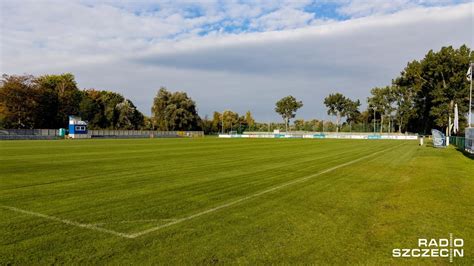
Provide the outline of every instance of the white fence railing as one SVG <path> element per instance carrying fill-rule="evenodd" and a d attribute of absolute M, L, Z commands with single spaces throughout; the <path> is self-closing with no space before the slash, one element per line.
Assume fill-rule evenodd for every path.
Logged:
<path fill-rule="evenodd" d="M 322 139 L 383 139 L 406 140 L 418 140 L 418 134 L 409 134 L 387 133 L 381 134 L 375 133 L 351 133 L 317 132 L 283 132 L 277 133 L 249 132 L 242 134 L 220 134 L 219 137 L 222 138 L 299 138 Z"/>

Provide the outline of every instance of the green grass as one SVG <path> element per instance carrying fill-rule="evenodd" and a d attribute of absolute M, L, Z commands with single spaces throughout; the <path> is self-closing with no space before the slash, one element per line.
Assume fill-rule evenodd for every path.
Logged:
<path fill-rule="evenodd" d="M 392 248 L 416 248 L 418 238 L 447 238 L 450 232 L 464 240 L 464 258 L 455 258 L 453 262 L 472 265 L 474 261 L 474 161 L 453 148 L 441 149 L 417 146 L 416 142 L 390 141 L 235 139 L 194 139 L 79 140 L 75 141 L 0 141 L 0 204 L 84 224 L 89 224 L 130 235 L 199 213 L 307 176 L 313 177 L 202 215 L 134 238 L 128 238 L 43 218 L 0 207 L 0 264 L 98 264 L 137 264 L 288 263 L 379 264 L 421 263 L 448 264 L 447 258 L 391 258 Z M 316 176 L 319 172 L 357 159 L 360 161 Z"/>

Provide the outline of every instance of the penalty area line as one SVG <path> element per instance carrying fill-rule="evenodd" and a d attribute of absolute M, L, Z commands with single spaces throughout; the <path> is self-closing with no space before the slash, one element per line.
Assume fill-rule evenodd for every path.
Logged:
<path fill-rule="evenodd" d="M 244 201 L 252 199 L 260 196 L 295 184 L 304 182 L 313 178 L 349 165 L 356 163 L 363 160 L 374 156 L 384 152 L 392 150 L 401 146 L 403 144 L 399 144 L 399 145 L 376 152 L 370 154 L 359 158 L 324 170 L 292 181 L 287 182 L 277 186 L 261 191 L 227 203 L 218 206 L 186 217 L 175 219 L 174 221 L 161 225 L 139 232 L 129 235 L 130 238 L 134 238 L 157 231 L 163 228 L 178 224 L 219 210 L 235 205 Z"/>
<path fill-rule="evenodd" d="M 101 232 L 106 233 L 125 238 L 135 238 L 131 236 L 131 235 L 111 230 L 99 227 L 92 224 L 85 224 L 65 219 L 62 219 L 57 217 L 44 214 L 30 211 L 14 207 L 2 205 L 0 205 L 0 208 L 7 209 L 16 212 L 33 216 L 39 217 L 50 220 L 77 227 L 84 228 Z"/>

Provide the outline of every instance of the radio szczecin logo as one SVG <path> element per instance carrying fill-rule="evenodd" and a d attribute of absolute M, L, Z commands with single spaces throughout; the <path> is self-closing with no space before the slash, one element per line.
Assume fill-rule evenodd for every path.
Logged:
<path fill-rule="evenodd" d="M 396 248 L 392 250 L 392 256 L 396 258 L 435 258 L 442 257 L 449 258 L 451 263 L 455 257 L 464 257 L 464 240 L 461 238 L 453 238 L 453 234 L 450 234 L 449 238 L 430 239 L 422 238 L 418 238 L 418 248 Z"/>

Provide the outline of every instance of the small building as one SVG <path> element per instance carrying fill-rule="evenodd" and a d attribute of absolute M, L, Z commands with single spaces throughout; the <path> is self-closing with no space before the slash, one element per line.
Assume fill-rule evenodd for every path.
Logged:
<path fill-rule="evenodd" d="M 81 120 L 81 117 L 71 115 L 70 117 L 69 115 L 69 138 L 90 138 L 89 134 L 88 136 L 87 122 Z"/>

